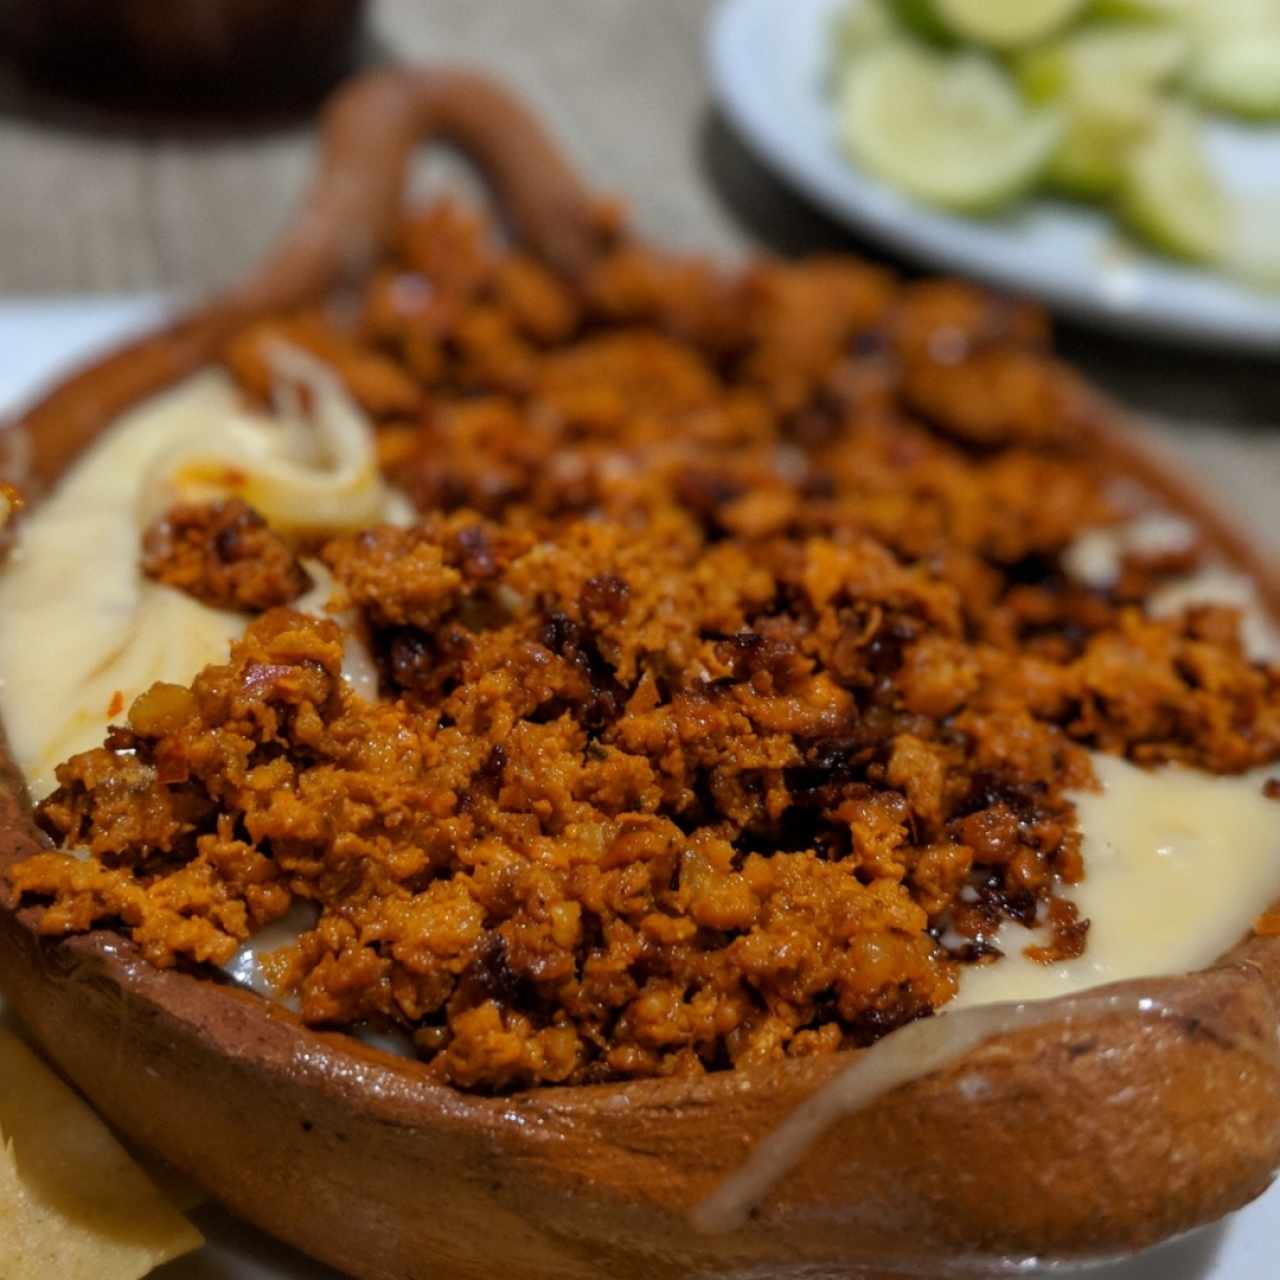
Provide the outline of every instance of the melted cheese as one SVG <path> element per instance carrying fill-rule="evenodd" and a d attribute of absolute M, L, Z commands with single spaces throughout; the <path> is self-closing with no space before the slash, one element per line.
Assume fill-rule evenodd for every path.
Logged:
<path fill-rule="evenodd" d="M 1218 604 L 1236 608 L 1240 613 L 1240 637 L 1246 653 L 1252 661 L 1267 663 L 1280 660 L 1280 632 L 1271 618 L 1252 578 L 1219 565 L 1213 565 L 1161 587 L 1147 601 L 1146 610 L 1153 617 L 1172 617 L 1195 605 Z"/>
<path fill-rule="evenodd" d="M 280 345 L 271 354 L 277 380 L 277 415 L 272 417 L 227 409 L 224 401 L 216 431 L 182 430 L 174 420 L 163 448 L 153 454 L 138 494 L 140 527 L 144 527 L 178 501 L 203 501 L 235 493 L 258 510 L 273 528 L 286 533 L 332 533 L 357 530 L 381 520 L 389 498 L 379 472 L 370 427 L 328 367 L 300 352 Z M 235 394 L 221 374 L 204 374 L 187 386 L 197 395 L 204 379 L 215 378 L 223 396 Z M 306 409 L 299 388 L 306 392 L 312 408 Z"/>
<path fill-rule="evenodd" d="M 330 609 L 330 603 L 337 590 L 331 573 L 321 561 L 308 558 L 301 561 L 313 584 L 307 593 L 294 602 L 293 608 L 316 617 L 329 617 L 345 631 L 343 677 L 358 695 L 371 701 L 378 697 L 380 674 L 370 648 L 364 627 L 355 609 Z"/>
<path fill-rule="evenodd" d="M 1182 518 L 1163 511 L 1152 511 L 1115 525 L 1084 530 L 1062 551 L 1061 566 L 1071 579 L 1096 590 L 1105 590 L 1117 584 L 1127 555 L 1146 557 L 1181 553 L 1194 546 L 1197 536 L 1195 527 Z M 1255 662 L 1280 661 L 1280 630 L 1272 619 L 1253 579 L 1218 562 L 1211 562 L 1195 572 L 1176 579 L 1156 590 L 1145 603 L 1146 614 L 1155 618 L 1175 617 L 1191 606 L 1203 604 L 1225 605 L 1239 610 L 1241 637 L 1246 654 Z"/>
<path fill-rule="evenodd" d="M 37 800 L 53 789 L 55 764 L 100 742 L 107 726 L 132 699 L 157 680 L 186 684 L 205 664 L 225 660 L 229 644 L 246 625 L 243 615 L 213 609 L 140 575 L 139 539 L 144 526 L 178 499 L 197 500 L 234 493 L 246 498 L 277 528 L 324 533 L 350 530 L 377 521 L 391 503 L 377 468 L 371 430 L 328 371 L 297 352 L 282 352 L 278 359 L 283 375 L 306 385 L 313 408 L 304 415 L 299 397 L 286 393 L 278 417 L 245 412 L 230 381 L 220 372 L 204 372 L 129 412 L 98 439 L 24 525 L 0 580 L 0 708 L 12 750 Z M 373 688 L 372 662 L 352 645 L 347 674 L 363 693 Z M 312 568 L 317 589 L 305 606 L 320 613 L 330 581 Z"/>
<path fill-rule="evenodd" d="M 296 1011 L 299 1006 L 296 997 L 281 997 L 269 973 L 268 958 L 274 953 L 294 944 L 302 935 L 315 927 L 319 914 L 315 903 L 296 899 L 284 916 L 265 927 L 244 943 L 223 969 L 237 984 Z"/>
<path fill-rule="evenodd" d="M 1183 519 L 1165 512 L 1155 510 L 1118 525 L 1086 529 L 1061 554 L 1062 565 L 1069 576 L 1090 587 L 1104 589 L 1114 585 L 1119 578 L 1127 555 L 1152 556 L 1182 552 L 1191 547 L 1196 539 L 1196 528 Z"/>
<path fill-rule="evenodd" d="M 1255 918 L 1280 896 L 1280 803 L 1266 798 L 1261 789 L 1268 778 L 1280 775 L 1280 765 L 1236 776 L 1219 776 L 1179 767 L 1144 770 L 1115 757 L 1098 755 L 1092 763 L 1102 790 L 1074 794 L 1082 836 L 1086 878 L 1065 893 L 1092 923 L 1083 957 L 1046 967 L 1023 955 L 1026 946 L 1049 941 L 1046 936 L 1013 923 L 1005 924 L 997 941 L 1006 956 L 992 965 L 967 969 L 951 1009 L 1000 1001 L 1018 1001 L 1057 996 L 1124 979 L 1189 972 L 1209 964 L 1246 934 Z"/>

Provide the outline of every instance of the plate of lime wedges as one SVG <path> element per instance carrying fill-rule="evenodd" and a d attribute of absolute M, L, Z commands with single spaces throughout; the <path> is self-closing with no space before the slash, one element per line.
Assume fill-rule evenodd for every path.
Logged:
<path fill-rule="evenodd" d="M 708 50 L 713 86 L 725 114 L 750 147 L 785 180 L 855 230 L 930 268 L 957 272 L 1043 300 L 1065 315 L 1119 332 L 1280 355 L 1280 0 L 722 0 L 709 25 Z"/>

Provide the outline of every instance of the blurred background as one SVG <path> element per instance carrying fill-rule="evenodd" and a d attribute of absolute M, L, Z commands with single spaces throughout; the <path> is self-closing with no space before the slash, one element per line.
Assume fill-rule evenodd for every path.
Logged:
<path fill-rule="evenodd" d="M 715 0 L 113 0 L 4 0 L 0 7 L 0 298 L 149 292 L 199 294 L 226 283 L 250 266 L 287 222 L 312 166 L 316 112 L 324 91 L 350 71 L 388 61 L 465 63 L 497 74 L 532 102 L 593 186 L 624 198 L 640 231 L 669 245 L 727 257 L 763 250 L 791 254 L 836 249 L 888 256 L 809 208 L 756 161 L 713 107 L 704 64 L 704 33 Z M 1163 346 L 1063 325 L 1061 346 L 1220 485 L 1280 543 L 1280 364 L 1265 354 L 1241 357 Z M 434 156 L 423 163 L 422 184 L 429 187 L 468 179 L 446 160 Z"/>

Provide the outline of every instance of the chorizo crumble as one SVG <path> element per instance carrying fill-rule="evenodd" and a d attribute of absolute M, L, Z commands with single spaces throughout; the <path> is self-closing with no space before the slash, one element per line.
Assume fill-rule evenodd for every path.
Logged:
<path fill-rule="evenodd" d="M 1040 312 L 955 283 L 905 283 L 851 258 L 757 263 L 733 275 L 616 240 L 583 279 L 562 279 L 447 202 L 409 217 L 353 323 L 317 309 L 261 321 L 231 342 L 226 363 L 248 396 L 267 395 L 267 343 L 282 338 L 329 361 L 376 425 L 381 464 L 422 513 L 415 527 L 378 527 L 319 546 L 292 547 L 240 502 L 176 511 L 145 537 L 145 571 L 208 602 L 259 613 L 225 664 L 141 695 L 103 745 L 65 762 L 38 818 L 56 842 L 91 854 L 40 853 L 13 871 L 15 891 L 42 901 L 45 934 L 120 927 L 156 965 L 219 964 L 298 901 L 314 905 L 316 922 L 275 966 L 310 1025 L 403 1029 L 441 1081 L 481 1090 L 695 1072 L 861 1045 L 948 1002 L 966 965 L 998 962 L 1001 921 L 1044 922 L 1043 961 L 1081 954 L 1089 925 L 1057 890 L 1085 874 L 1068 789 L 1091 785 L 1088 749 L 1234 772 L 1280 755 L 1280 673 L 1247 660 L 1232 610 L 1203 606 L 1162 622 L 1143 615 L 1144 597 L 1197 564 L 1201 551 L 1125 556 L 1117 582 L 1103 591 L 1072 582 L 1058 558 L 1079 532 L 1127 517 L 1081 430 L 1098 411 L 1082 383 L 1053 356 Z M 380 668 L 383 697 L 366 702 L 341 679 L 344 631 L 281 606 L 303 588 L 298 552 L 320 556 L 336 580 L 335 608 L 356 610 Z"/>
<path fill-rule="evenodd" d="M 311 584 L 292 547 L 278 534 L 271 530 L 261 515 L 241 499 L 233 498 L 210 503 L 177 505 L 144 532 L 142 544 L 142 570 L 151 579 L 184 591 L 210 606 L 253 613 L 288 603 L 306 592 Z"/>

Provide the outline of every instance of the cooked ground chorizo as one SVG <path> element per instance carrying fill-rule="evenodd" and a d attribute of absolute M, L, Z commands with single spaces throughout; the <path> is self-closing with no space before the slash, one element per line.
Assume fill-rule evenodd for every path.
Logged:
<path fill-rule="evenodd" d="M 269 527 L 261 515 L 241 499 L 232 498 L 207 504 L 177 504 L 145 531 L 142 546 L 142 571 L 152 579 L 184 591 L 210 606 L 253 612 L 288 603 L 304 593 L 311 583 L 289 544 Z"/>
<path fill-rule="evenodd" d="M 340 609 L 357 611 L 379 665 L 383 697 L 367 702 L 342 681 L 343 634 L 334 622 L 273 608 L 188 689 L 156 685 L 99 748 L 65 762 L 38 818 L 57 842 L 92 855 L 39 854 L 13 871 L 16 892 L 46 902 L 41 927 L 51 935 L 114 923 L 157 965 L 219 963 L 297 900 L 315 905 L 316 922 L 281 961 L 281 978 L 311 1025 L 401 1027 L 443 1082 L 484 1090 L 701 1071 L 864 1044 L 950 1000 L 967 964 L 998 963 L 1001 922 L 1044 923 L 1043 961 L 1081 954 L 1089 927 L 1059 890 L 1086 874 L 1069 790 L 1091 784 L 1088 749 L 1231 772 L 1280 755 L 1280 674 L 1247 660 L 1234 614 L 1216 608 L 1155 622 L 1141 601 L 1197 557 L 1131 563 L 1108 590 L 1073 583 L 1058 557 L 1081 531 L 1128 515 L 1078 436 L 1091 402 L 1072 374 L 1053 361 L 1041 314 L 958 284 L 904 284 L 853 260 L 756 264 L 735 276 L 621 243 L 578 281 L 495 246 L 479 222 L 446 205 L 410 219 L 351 327 L 320 311 L 262 321 L 231 344 L 229 364 L 251 395 L 264 391 L 258 344 L 281 335 L 328 358 L 376 420 L 384 468 L 419 504 L 417 526 L 381 526 L 313 548 L 334 576 Z M 173 584 L 210 592 L 200 519 L 196 517 Z"/>

